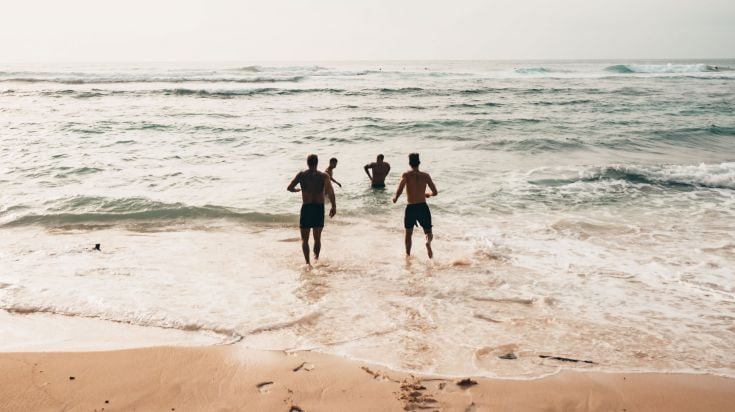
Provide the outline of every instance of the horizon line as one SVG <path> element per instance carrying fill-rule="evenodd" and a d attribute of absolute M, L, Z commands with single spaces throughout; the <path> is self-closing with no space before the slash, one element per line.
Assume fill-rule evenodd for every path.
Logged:
<path fill-rule="evenodd" d="M 213 59 L 191 60 L 182 59 L 150 60 L 145 59 L 137 60 L 24 60 L 6 61 L 0 60 L 0 64 L 86 64 L 90 63 L 105 64 L 127 64 L 154 63 L 291 63 L 295 62 L 312 63 L 352 63 L 385 62 L 525 62 L 601 62 L 624 61 L 685 61 L 708 60 L 735 60 L 735 56 L 731 57 L 669 57 L 607 58 L 445 58 L 438 59 L 434 58 L 418 59 L 414 58 L 402 59 L 276 59 L 252 59 L 248 60 L 228 59 Z"/>

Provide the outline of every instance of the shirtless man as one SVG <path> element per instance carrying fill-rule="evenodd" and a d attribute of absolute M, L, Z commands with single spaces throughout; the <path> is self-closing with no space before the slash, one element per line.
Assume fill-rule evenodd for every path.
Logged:
<path fill-rule="evenodd" d="M 383 161 L 384 157 L 382 153 L 377 156 L 377 161 L 364 166 L 364 169 L 371 181 L 371 186 L 374 188 L 385 188 L 385 179 L 391 169 L 389 163 Z M 373 174 L 371 175 L 369 169 L 372 169 Z"/>
<path fill-rule="evenodd" d="M 333 171 L 337 166 L 338 160 L 335 158 L 331 158 L 329 162 L 329 166 L 326 168 L 325 173 L 329 176 L 331 181 L 335 183 L 341 188 L 342 186 L 333 176 Z"/>
<path fill-rule="evenodd" d="M 429 174 L 424 172 L 419 171 L 419 167 L 420 161 L 418 153 L 411 153 L 409 156 L 409 163 L 411 170 L 403 173 L 402 177 L 393 200 L 395 204 L 405 188 L 407 192 L 408 204 L 405 210 L 404 220 L 406 256 L 410 256 L 412 241 L 412 234 L 414 226 L 418 223 L 423 229 L 426 236 L 426 246 L 429 259 L 433 258 L 433 252 L 431 247 L 431 243 L 433 239 L 431 214 L 425 199 L 433 196 L 437 196 L 438 192 Z M 426 193 L 426 189 L 427 185 L 431 189 L 431 193 Z"/>
<path fill-rule="evenodd" d="M 307 157 L 308 170 L 299 172 L 287 187 L 289 192 L 302 192 L 302 206 L 300 216 L 300 228 L 302 244 L 302 249 L 306 264 L 310 266 L 310 259 L 309 240 L 310 230 L 313 229 L 315 261 L 319 259 L 321 244 L 321 235 L 324 224 L 324 210 L 325 192 L 331 204 L 329 215 L 331 219 L 336 213 L 336 200 L 329 176 L 317 170 L 318 158 L 314 153 Z M 300 188 L 295 187 L 300 184 Z"/>

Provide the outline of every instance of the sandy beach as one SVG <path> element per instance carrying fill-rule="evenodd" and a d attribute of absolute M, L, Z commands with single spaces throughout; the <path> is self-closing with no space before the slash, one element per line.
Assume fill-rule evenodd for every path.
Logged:
<path fill-rule="evenodd" d="M 429 1 L 359 2 L 337 1 L 47 1 L 7 0 L 2 3 L 0 54 L 0 412 L 363 411 L 660 411 L 735 412 L 735 47 L 735 0 L 622 2 L 616 1 Z"/>
<path fill-rule="evenodd" d="M 708 375 L 660 374 L 618 374 L 565 372 L 539 380 L 506 380 L 469 377 L 462 385 L 462 379 L 412 375 L 332 356 L 309 352 L 290 353 L 252 350 L 235 345 L 203 347 L 157 347 L 117 351 L 62 353 L 5 353 L 0 356 L 0 409 L 8 411 L 202 411 L 206 410 L 299 411 L 385 411 L 418 410 L 469 411 L 504 410 L 537 411 L 729 411 L 735 403 L 735 380 Z"/>

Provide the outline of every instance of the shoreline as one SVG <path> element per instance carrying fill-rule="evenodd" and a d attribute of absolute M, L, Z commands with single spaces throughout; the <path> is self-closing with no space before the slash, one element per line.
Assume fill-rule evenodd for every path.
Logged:
<path fill-rule="evenodd" d="M 168 410 L 283 410 L 287 411 L 392 410 L 444 410 L 471 411 L 494 410 L 610 410 L 727 411 L 735 402 L 735 379 L 706 374 L 614 373 L 563 371 L 552 376 L 532 380 L 498 379 L 467 376 L 464 386 L 461 379 L 398 372 L 376 365 L 309 351 L 292 353 L 247 349 L 239 345 L 176 347 L 165 346 L 94 352 L 0 352 L 0 401 L 7 410 Z"/>
<path fill-rule="evenodd" d="M 550 378 L 563 373 L 683 375 L 704 375 L 735 380 L 735 375 L 717 371 L 648 369 L 635 367 L 611 369 L 585 360 L 547 355 L 539 356 L 557 363 L 556 370 L 534 374 L 526 372 L 515 375 L 489 375 L 479 371 L 463 373 L 446 373 L 405 369 L 379 360 L 354 357 L 345 354 L 322 351 L 313 347 L 269 348 L 250 346 L 239 338 L 207 329 L 191 330 L 149 325 L 141 325 L 93 317 L 88 317 L 49 312 L 28 313 L 0 308 L 0 334 L 8 339 L 0 343 L 0 355 L 19 353 L 85 353 L 108 352 L 164 347 L 179 348 L 235 347 L 253 351 L 291 354 L 312 353 L 339 358 L 349 362 L 367 364 L 402 374 L 428 376 L 446 379 L 461 379 L 468 376 L 492 380 L 529 381 Z M 509 365 L 517 359 L 511 358 L 503 362 Z M 514 353 L 503 350 L 497 353 Z"/>

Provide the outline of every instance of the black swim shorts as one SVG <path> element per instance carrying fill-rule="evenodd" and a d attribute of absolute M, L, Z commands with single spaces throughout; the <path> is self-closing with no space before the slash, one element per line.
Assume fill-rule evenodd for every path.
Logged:
<path fill-rule="evenodd" d="M 384 188 L 387 186 L 383 183 L 372 183 L 371 186 L 373 188 Z"/>
<path fill-rule="evenodd" d="M 404 227 L 407 229 L 411 229 L 419 223 L 426 233 L 430 233 L 432 227 L 431 214 L 428 205 L 425 203 L 419 203 L 417 204 L 410 204 L 406 206 L 404 218 Z"/>
<path fill-rule="evenodd" d="M 325 212 L 325 207 L 323 203 L 310 203 L 302 205 L 300 216 L 300 228 L 321 228 L 324 226 Z"/>

